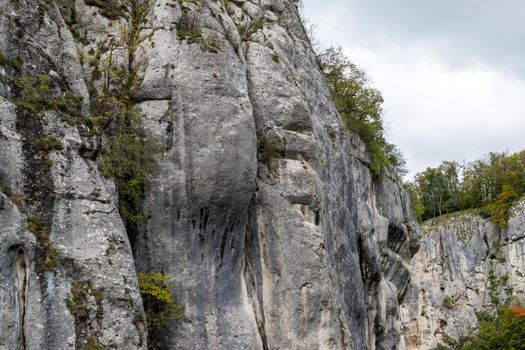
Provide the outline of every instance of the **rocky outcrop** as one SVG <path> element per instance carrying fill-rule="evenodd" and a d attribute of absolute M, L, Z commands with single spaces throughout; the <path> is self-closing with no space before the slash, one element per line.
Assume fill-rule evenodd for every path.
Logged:
<path fill-rule="evenodd" d="M 376 179 L 367 167 L 368 155 L 362 142 L 343 127 L 301 22 L 295 0 L 228 1 L 187 1 L 155 0 L 142 28 L 149 34 L 135 58 L 141 62 L 142 84 L 134 99 L 143 116 L 145 133 L 155 138 L 162 149 L 142 205 L 147 221 L 127 233 L 117 211 L 114 185 L 101 177 L 95 161 L 100 148 L 83 124 L 65 123 L 60 112 L 50 111 L 36 115 L 14 106 L 14 81 L 21 76 L 13 67 L 3 66 L 5 78 L 1 84 L 0 177 L 13 194 L 27 195 L 23 209 L 16 206 L 16 196 L 2 195 L 0 210 L 1 230 L 0 257 L 7 268 L 1 271 L 0 303 L 2 307 L 0 348 L 11 349 L 22 343 L 28 349 L 82 349 L 90 342 L 106 347 L 137 349 L 146 347 L 135 271 L 155 270 L 171 276 L 176 300 L 186 306 L 186 320 L 168 323 L 151 341 L 164 349 L 404 349 L 399 310 L 411 278 L 407 263 L 418 248 L 418 230 L 406 192 L 389 174 Z M 118 1 L 61 1 L 43 5 L 30 0 L 1 4 L 0 49 L 9 56 L 19 56 L 33 75 L 41 73 L 58 77 L 57 94 L 68 91 L 84 97 L 83 114 L 89 115 L 89 99 L 104 83 L 88 58 L 95 57 L 101 62 L 125 62 L 130 52 L 123 49 L 99 50 L 103 46 L 125 34 Z M 65 146 L 46 155 L 34 149 L 35 140 L 52 134 Z M 36 215 L 42 221 L 40 226 L 31 225 Z M 53 257 L 53 265 L 43 267 Z"/>
<path fill-rule="evenodd" d="M 96 347 L 146 349 L 145 329 L 143 324 L 133 320 L 143 319 L 142 304 L 138 290 L 131 248 L 114 200 L 114 185 L 101 178 L 95 161 L 83 156 L 83 150 L 89 147 L 77 128 L 65 122 L 65 115 L 57 110 L 34 113 L 15 106 L 15 81 L 23 76 L 18 66 L 6 64 L 4 59 L 1 67 L 0 96 L 0 179 L 2 184 L 0 199 L 0 349 L 82 349 L 89 345 Z M 44 2 L 30 1 L 7 2 L 3 0 L 0 4 L 0 46 L 3 57 L 19 58 L 28 76 L 37 77 L 42 74 L 54 77 L 60 82 L 52 86 L 57 95 L 69 91 L 82 96 L 88 96 L 73 37 L 55 7 L 42 12 Z M 59 140 L 63 150 L 44 150 L 36 145 L 48 136 Z"/>
<path fill-rule="evenodd" d="M 506 230 L 500 231 L 494 223 L 481 217 L 474 211 L 461 212 L 430 220 L 424 223 L 422 227 L 421 249 L 412 260 L 412 283 L 402 308 L 402 316 L 404 327 L 404 335 L 408 349 L 433 349 L 442 339 L 445 334 L 454 338 L 469 334 L 477 322 L 476 312 L 491 303 L 490 293 L 495 295 L 503 301 L 510 286 L 514 298 L 521 301 L 525 292 L 525 200 L 520 200 L 513 208 Z"/>

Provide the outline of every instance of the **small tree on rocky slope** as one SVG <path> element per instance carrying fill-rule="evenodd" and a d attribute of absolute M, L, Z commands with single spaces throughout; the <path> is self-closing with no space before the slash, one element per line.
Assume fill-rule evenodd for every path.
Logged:
<path fill-rule="evenodd" d="M 364 71 L 359 68 L 345 57 L 341 48 L 330 47 L 318 55 L 322 71 L 325 75 L 333 96 L 336 106 L 347 129 L 360 137 L 365 144 L 371 156 L 370 168 L 375 175 L 383 175 L 385 169 L 389 168 L 400 177 L 406 173 L 404 161 L 398 149 L 386 141 L 382 104 L 384 100 L 380 91 L 370 86 L 370 81 Z"/>

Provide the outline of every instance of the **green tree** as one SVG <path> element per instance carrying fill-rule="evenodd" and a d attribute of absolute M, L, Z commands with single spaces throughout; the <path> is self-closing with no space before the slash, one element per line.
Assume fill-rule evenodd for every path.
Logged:
<path fill-rule="evenodd" d="M 371 162 L 370 167 L 376 176 L 384 173 L 385 168 L 390 168 L 400 177 L 405 174 L 404 161 L 398 149 L 386 141 L 382 108 L 383 98 L 380 91 L 370 86 L 369 79 L 365 73 L 345 57 L 341 48 L 330 47 L 319 55 L 320 66 L 325 75 L 333 96 L 336 106 L 347 129 L 356 134 L 362 139 L 371 155 Z"/>
<path fill-rule="evenodd" d="M 457 210 L 459 206 L 456 204 L 459 200 L 459 183 L 458 172 L 459 165 L 454 162 L 444 162 L 437 168 L 428 168 L 423 172 L 416 175 L 415 182 L 415 186 L 419 193 L 419 197 L 421 204 L 424 208 L 422 216 L 425 219 L 442 215 Z"/>
<path fill-rule="evenodd" d="M 506 228 L 509 217 L 509 212 L 514 201 L 520 197 L 517 191 L 510 185 L 504 184 L 501 192 L 498 196 L 497 200 L 492 203 L 488 204 L 483 208 L 483 212 L 489 215 L 499 227 L 502 230 Z"/>
<path fill-rule="evenodd" d="M 404 184 L 404 186 L 408 193 L 410 198 L 410 200 L 414 214 L 418 222 L 421 223 L 423 220 L 423 215 L 425 211 L 425 207 L 424 206 L 421 202 L 419 195 L 420 193 L 416 187 L 414 183 L 408 182 Z"/>
<path fill-rule="evenodd" d="M 114 8 L 113 3 L 97 2 L 97 6 L 107 10 L 116 11 L 113 15 L 126 17 L 127 21 L 120 26 L 120 38 L 109 38 L 99 44 L 93 58 L 94 73 L 93 80 L 101 80 L 101 86 L 99 90 L 94 89 L 91 101 L 91 107 L 93 115 L 90 119 L 90 125 L 94 133 L 103 135 L 103 151 L 97 160 L 101 171 L 105 177 L 114 179 L 118 190 L 119 210 L 128 230 L 128 234 L 135 229 L 137 224 L 145 220 L 141 206 L 144 191 L 152 173 L 158 151 L 154 138 L 145 136 L 142 117 L 134 102 L 135 96 L 143 81 L 144 62 L 137 58 L 146 52 L 147 44 L 157 29 L 147 27 L 147 18 L 154 4 L 154 0 L 131 0 L 121 9 Z M 127 60 L 123 62 L 115 59 L 114 52 L 119 50 L 125 50 Z"/>
<path fill-rule="evenodd" d="M 454 162 L 443 162 L 438 168 L 427 168 L 424 172 L 417 174 L 412 185 L 413 196 L 417 197 L 422 207 L 422 218 L 427 219 L 459 210 L 477 208 L 481 210 L 481 214 L 492 218 L 497 225 L 502 229 L 506 227 L 510 209 L 514 203 L 525 191 L 525 150 L 510 155 L 506 153 L 491 153 L 483 158 L 462 166 Z"/>
<path fill-rule="evenodd" d="M 112 132 L 108 134 L 104 147 L 104 152 L 98 159 L 99 168 L 104 176 L 114 179 L 118 190 L 119 208 L 122 217 L 129 228 L 141 222 L 145 219 L 141 206 L 144 189 L 150 178 L 156 160 L 155 155 L 157 151 L 156 143 L 153 138 L 145 136 L 142 131 L 142 118 L 136 107 L 123 105 L 117 111 L 110 121 L 115 124 L 111 127 Z"/>

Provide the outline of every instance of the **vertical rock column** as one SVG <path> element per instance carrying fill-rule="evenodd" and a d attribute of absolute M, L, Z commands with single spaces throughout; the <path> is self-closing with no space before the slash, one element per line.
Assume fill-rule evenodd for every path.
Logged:
<path fill-rule="evenodd" d="M 148 218 L 136 237 L 134 248 L 138 269 L 143 271 L 155 270 L 173 277 L 175 299 L 186 307 L 186 321 L 174 322 L 163 328 L 157 339 L 164 349 L 258 349 L 262 348 L 253 311 L 247 293 L 242 272 L 244 264 L 244 243 L 248 218 L 248 207 L 255 189 L 256 167 L 256 146 L 255 125 L 248 93 L 244 62 L 227 38 L 224 27 L 235 27 L 227 15 L 214 1 L 199 3 L 185 2 L 186 11 L 162 1 L 153 9 L 152 25 L 159 27 L 154 36 L 155 47 L 147 51 L 148 66 L 141 91 L 139 107 L 144 114 L 146 131 L 155 137 L 162 148 L 158 167 L 147 190 L 144 208 Z M 201 38 L 195 42 L 183 39 L 181 35 L 188 25 L 186 17 L 191 17 L 201 32 Z M 203 40 L 212 41 L 219 50 L 208 50 Z"/>
<path fill-rule="evenodd" d="M 0 67 L 6 74 L 0 86 L 0 175 L 3 186 L 0 195 L 0 258 L 3 267 L 0 271 L 0 349 L 82 349 L 88 346 L 146 349 L 145 326 L 136 320 L 144 318 L 130 246 L 113 197 L 115 187 L 100 176 L 96 163 L 87 154 L 96 152 L 92 140 L 78 131 L 84 120 L 72 121 L 72 116 L 51 105 L 51 97 L 42 102 L 35 97 L 44 81 L 49 82 L 47 88 L 52 99 L 59 99 L 70 93 L 87 99 L 88 94 L 76 45 L 71 32 L 54 2 L 27 1 L 0 2 L 0 52 L 7 57 L 17 57 L 22 62 L 17 69 Z M 36 89 L 14 104 L 16 82 L 22 78 Z M 40 146 L 46 141 L 54 140 L 55 148 L 50 150 Z M 88 107 L 86 102 L 82 107 L 87 117 Z"/>

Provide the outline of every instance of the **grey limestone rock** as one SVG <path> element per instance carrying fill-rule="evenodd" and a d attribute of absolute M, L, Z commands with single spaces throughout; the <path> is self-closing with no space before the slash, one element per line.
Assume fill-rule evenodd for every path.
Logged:
<path fill-rule="evenodd" d="M 14 82 L 23 76 L 12 67 L 1 67 L 8 73 L 2 83 L 0 103 L 0 179 L 3 185 L 0 195 L 0 257 L 2 265 L 0 272 L 1 285 L 0 294 L 0 349 L 82 349 L 89 345 L 110 348 L 124 348 L 145 349 L 147 342 L 144 323 L 133 321 L 144 318 L 135 272 L 134 262 L 125 229 L 113 199 L 114 186 L 101 177 L 95 162 L 82 154 L 83 140 L 77 127 L 64 122 L 64 116 L 53 111 L 35 113 L 18 107 L 8 100 L 14 100 Z M 58 93 L 71 92 L 87 99 L 88 93 L 83 77 L 75 42 L 56 7 L 52 6 L 45 9 L 35 1 L 4 2 L 0 3 L 1 50 L 2 54 L 20 58 L 24 64 L 25 74 L 32 76 L 46 75 L 59 82 L 52 87 Z M 63 146 L 63 150 L 46 153 L 36 147 L 38 140 L 54 136 Z"/>
<path fill-rule="evenodd" d="M 147 343 L 142 308 L 135 272 L 155 270 L 170 276 L 176 301 L 186 306 L 184 321 L 171 321 L 148 342 L 164 349 L 405 349 L 399 311 L 411 279 L 408 263 L 419 247 L 418 226 L 411 212 L 407 194 L 390 174 L 376 179 L 368 169 L 369 155 L 359 138 L 345 131 L 300 19 L 297 0 L 215 1 L 156 0 L 143 25 L 145 39 L 136 51 L 141 86 L 132 97 L 144 120 L 144 133 L 156 139 L 160 152 L 151 180 L 146 189 L 142 208 L 148 220 L 127 232 L 118 213 L 115 184 L 101 176 L 95 161 L 102 141 L 86 133 L 85 126 L 66 123 L 59 112 L 51 111 L 34 115 L 7 101 L 15 99 L 14 82 L 21 75 L 9 67 L 0 67 L 7 77 L 0 85 L 0 179 L 16 193 L 27 195 L 23 211 L 7 193 L 0 195 L 0 258 L 4 267 L 0 273 L 0 349 L 12 349 L 23 342 L 26 349 L 83 349 L 89 342 L 116 349 L 144 349 Z M 31 75 L 45 73 L 59 80 L 56 93 L 70 92 L 83 97 L 83 114 L 89 114 L 89 97 L 105 88 L 103 76 L 90 61 L 130 63 L 130 52 L 118 45 L 108 49 L 111 42 L 122 42 L 127 18 L 113 2 L 60 0 L 44 6 L 35 0 L 0 2 L 0 48 L 4 53 L 20 57 Z M 56 136 L 65 149 L 50 152 L 48 160 L 33 147 L 36 140 L 45 136 Z M 28 231 L 27 219 L 38 214 L 50 242 L 44 241 Z M 42 266 L 55 252 L 59 261 L 51 270 Z"/>
<path fill-rule="evenodd" d="M 433 349 L 443 338 L 445 334 L 454 338 L 468 334 L 477 323 L 476 311 L 482 310 L 484 306 L 491 303 L 488 293 L 490 286 L 489 276 L 493 275 L 498 282 L 504 276 L 508 276 L 507 285 L 496 287 L 501 299 L 505 298 L 505 287 L 512 287 L 514 296 L 522 301 L 525 290 L 525 245 L 523 219 L 525 215 L 524 203 L 522 199 L 514 207 L 506 230 L 501 231 L 488 219 L 484 219 L 474 211 L 452 214 L 425 222 L 422 228 L 421 248 L 411 261 L 412 283 L 407 292 L 407 296 L 402 307 L 402 318 L 407 349 Z"/>

